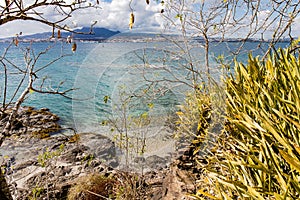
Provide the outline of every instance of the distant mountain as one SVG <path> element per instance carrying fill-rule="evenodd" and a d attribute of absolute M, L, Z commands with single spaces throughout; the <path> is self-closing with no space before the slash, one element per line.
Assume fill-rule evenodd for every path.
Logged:
<path fill-rule="evenodd" d="M 100 40 L 104 40 L 115 35 L 121 33 L 118 31 L 112 31 L 105 28 L 93 28 L 91 32 L 91 30 L 89 27 L 85 27 L 83 28 L 74 30 L 76 31 L 74 32 L 82 33 L 84 34 L 78 34 L 67 32 L 61 32 L 61 37 L 64 38 L 68 38 L 66 37 L 73 35 L 71 36 L 75 39 L 84 40 L 92 40 L 96 41 Z M 52 36 L 52 32 L 46 32 L 42 33 L 39 33 L 30 35 L 22 36 L 19 38 L 26 40 L 39 40 L 48 39 Z M 58 32 L 54 33 L 57 34 L 57 33 Z"/>
<path fill-rule="evenodd" d="M 106 39 L 120 33 L 119 31 L 112 31 L 105 28 L 93 28 L 92 30 L 88 27 L 84 27 L 84 28 L 76 30 L 76 32 L 88 33 L 90 34 L 76 34 L 73 36 L 75 39 L 90 40 L 97 40 Z M 63 32 L 62 37 L 64 37 L 64 34 L 66 34 L 66 38 L 69 34 L 70 36 L 70 33 L 64 33 Z"/>

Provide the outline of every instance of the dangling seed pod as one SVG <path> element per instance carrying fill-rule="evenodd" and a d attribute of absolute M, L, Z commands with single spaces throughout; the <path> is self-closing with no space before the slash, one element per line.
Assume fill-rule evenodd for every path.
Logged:
<path fill-rule="evenodd" d="M 5 7 L 6 5 L 6 11 L 9 12 L 10 0 L 5 0 L 5 5 L 6 3 Z"/>
<path fill-rule="evenodd" d="M 75 52 L 77 48 L 77 44 L 74 42 L 72 45 L 72 52 L 74 53 Z"/>
<path fill-rule="evenodd" d="M 59 29 L 57 32 L 57 37 L 58 39 L 61 38 L 61 31 Z"/>
<path fill-rule="evenodd" d="M 18 38 L 17 37 L 13 39 L 14 44 L 17 46 L 18 46 L 19 42 Z"/>
<path fill-rule="evenodd" d="M 132 29 L 134 22 L 134 15 L 132 11 L 130 15 L 129 28 Z"/>

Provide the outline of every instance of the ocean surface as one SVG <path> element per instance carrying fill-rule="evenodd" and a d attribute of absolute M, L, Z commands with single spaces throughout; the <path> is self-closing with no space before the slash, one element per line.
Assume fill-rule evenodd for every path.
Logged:
<path fill-rule="evenodd" d="M 46 90 L 54 90 L 63 91 L 72 88 L 76 89 L 66 94 L 71 98 L 66 98 L 59 95 L 40 94 L 35 92 L 30 93 L 23 104 L 39 108 L 47 107 L 60 117 L 62 126 L 74 128 L 79 132 L 98 132 L 104 131 L 102 124 L 109 119 L 116 119 L 126 113 L 127 116 L 145 116 L 145 114 L 158 119 L 165 115 L 174 113 L 177 109 L 176 105 L 182 103 L 187 92 L 191 89 L 189 85 L 192 81 L 192 73 L 183 67 L 192 62 L 203 75 L 205 82 L 204 51 L 200 43 L 196 42 L 191 43 L 190 55 L 184 54 L 184 44 L 180 44 L 183 49 L 170 42 L 125 42 L 105 43 L 77 42 L 77 52 L 71 52 L 71 45 L 59 41 L 55 42 L 47 42 L 19 43 L 18 48 L 14 45 L 9 47 L 9 43 L 0 43 L 0 55 L 8 59 L 2 61 L 6 63 L 8 73 L 7 82 L 8 86 L 6 104 L 10 100 L 23 77 L 19 70 L 26 70 L 26 61 L 38 71 L 34 87 Z M 226 43 L 217 43 L 211 46 L 210 62 L 211 74 L 218 81 L 221 75 L 221 68 L 214 59 L 220 55 L 225 55 L 224 60 L 231 60 L 230 53 L 238 47 L 238 43 L 230 42 Z M 261 53 L 256 42 L 248 42 L 244 45 L 238 60 L 245 62 L 247 58 L 247 53 L 252 52 L 255 56 Z M 4 71 L 2 67 L 0 81 L 0 100 L 3 104 L 4 92 Z M 165 121 L 157 120 L 157 126 L 161 126 Z M 22 85 L 26 85 L 28 81 L 25 76 Z M 62 55 L 67 55 L 52 63 L 50 63 Z M 16 100 L 21 91 L 20 90 L 12 102 Z"/>

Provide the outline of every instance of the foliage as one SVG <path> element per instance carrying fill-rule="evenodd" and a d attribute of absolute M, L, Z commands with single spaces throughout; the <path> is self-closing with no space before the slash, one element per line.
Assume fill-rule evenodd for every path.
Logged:
<path fill-rule="evenodd" d="M 47 198 L 48 200 L 49 198 L 49 185 L 50 185 L 48 181 L 49 181 L 50 173 L 52 172 L 55 165 L 52 161 L 56 162 L 55 161 L 54 159 L 61 155 L 65 147 L 64 143 L 63 145 L 62 143 L 57 150 L 49 151 L 48 147 L 44 153 L 38 155 L 38 162 L 41 166 L 41 167 L 45 168 L 46 178 L 46 183 L 41 183 L 44 184 L 45 184 L 45 190 L 42 186 L 42 188 L 38 187 L 34 188 L 32 192 L 33 198 L 35 198 L 39 196 L 42 192 L 46 192 Z M 56 183 L 51 183 L 54 184 Z"/>
<path fill-rule="evenodd" d="M 32 196 L 27 197 L 30 199 L 28 200 L 37 200 L 40 196 L 41 194 L 44 190 L 44 188 L 36 187 L 32 189 Z"/>
<path fill-rule="evenodd" d="M 198 192 L 197 198 L 202 198 L 201 195 L 215 199 L 233 199 L 237 198 L 248 199 L 296 199 L 300 198 L 300 186 L 299 182 L 300 174 L 300 152 L 299 139 L 300 135 L 299 110 L 300 100 L 299 96 L 300 80 L 300 63 L 298 55 L 293 55 L 289 49 L 280 49 L 269 54 L 268 60 L 260 61 L 258 57 L 254 59 L 250 54 L 247 66 L 236 62 L 235 71 L 235 76 L 228 77 L 226 81 L 227 88 L 226 92 L 227 102 L 227 124 L 223 133 L 218 139 L 218 143 L 216 143 L 217 153 L 211 156 L 207 160 L 207 164 L 204 168 L 204 177 L 199 181 L 202 185 Z"/>
<path fill-rule="evenodd" d="M 38 155 L 38 162 L 41 166 L 42 167 L 47 167 L 49 165 L 49 161 L 53 158 L 58 157 L 62 152 L 64 148 L 64 144 L 61 144 L 58 150 L 53 151 L 49 151 L 48 147 L 45 152 L 41 154 Z"/>

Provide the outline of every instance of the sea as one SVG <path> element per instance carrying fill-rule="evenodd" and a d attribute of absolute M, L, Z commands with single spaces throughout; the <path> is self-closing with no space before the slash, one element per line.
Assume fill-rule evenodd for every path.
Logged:
<path fill-rule="evenodd" d="M 22 105 L 37 108 L 48 108 L 53 113 L 60 117 L 60 124 L 63 130 L 52 135 L 71 135 L 75 133 L 85 133 L 100 134 L 109 138 L 116 143 L 116 153 L 120 169 L 127 168 L 129 162 L 132 169 L 139 171 L 141 166 L 136 166 L 135 159 L 141 156 L 147 159 L 161 157 L 163 161 L 156 160 L 164 165 L 170 162 L 177 154 L 182 142 L 175 138 L 172 130 L 176 124 L 176 112 L 181 110 L 180 105 L 184 104 L 187 95 L 192 91 L 195 80 L 200 85 L 205 86 L 208 80 L 203 43 L 197 40 L 187 41 L 177 40 L 165 41 L 148 39 L 126 40 L 113 40 L 100 43 L 96 42 L 76 41 L 76 51 L 72 51 L 73 44 L 67 43 L 63 40 L 38 42 L 20 42 L 17 46 L 11 42 L 0 42 L 0 106 L 16 102 L 28 83 L 28 69 L 32 69 L 34 80 L 33 87 L 44 92 L 42 93 L 30 91 Z M 219 42 L 211 43 L 209 56 L 209 77 L 217 84 L 222 84 L 222 78 L 230 72 L 234 74 L 233 65 L 234 57 L 240 62 L 246 63 L 250 52 L 254 56 L 261 56 L 268 44 L 255 41 L 247 42 L 243 44 L 235 41 Z M 14 150 L 8 149 L 1 149 L 1 154 L 6 155 L 21 154 L 31 150 L 21 146 Z M 63 95 L 49 94 L 49 92 L 59 93 L 67 92 Z M 228 67 L 224 68 L 220 63 L 226 63 Z M 188 142 L 191 138 L 187 137 L 183 139 Z M 289 44 L 282 42 L 281 47 Z M 193 70 L 199 74 L 194 76 Z M 212 141 L 213 137 L 206 138 Z M 130 140 L 124 140 L 124 136 Z M 233 56 L 238 51 L 237 56 Z"/>
<path fill-rule="evenodd" d="M 199 72 L 198 82 L 205 82 L 207 77 L 204 59 L 205 55 L 202 42 L 190 40 L 187 45 L 184 41 L 157 41 L 153 40 L 131 41 L 130 40 L 105 42 L 76 41 L 77 46 L 76 51 L 72 52 L 72 45 L 62 40 L 44 42 L 19 42 L 18 46 L 8 42 L 0 42 L 1 69 L 0 74 L 0 104 L 15 102 L 28 82 L 28 75 L 24 75 L 28 66 L 32 67 L 35 74 L 34 88 L 45 91 L 58 92 L 68 91 L 64 96 L 30 91 L 23 105 L 32 106 L 39 109 L 46 107 L 59 116 L 62 127 L 74 129 L 78 132 L 106 132 L 105 125 L 113 120 L 117 121 L 122 119 L 143 116 L 159 119 L 154 126 L 161 126 L 165 121 L 163 115 L 173 115 L 178 110 L 178 106 L 184 102 L 185 97 L 192 88 L 193 82 L 193 73 L 189 69 L 193 63 L 193 68 Z M 233 52 L 238 50 L 240 43 L 233 41 L 219 43 L 215 42 L 211 46 L 209 58 L 211 76 L 218 82 L 224 74 L 224 70 L 218 62 L 221 60 L 232 64 Z M 242 62 L 246 62 L 249 54 L 262 55 L 262 43 L 253 41 L 244 43 L 237 59 Z M 5 90 L 5 67 L 7 71 L 7 90 Z M 281 46 L 287 46 L 283 42 Z M 267 43 L 263 44 L 267 48 Z M 19 91 L 15 92 L 18 87 Z"/>

